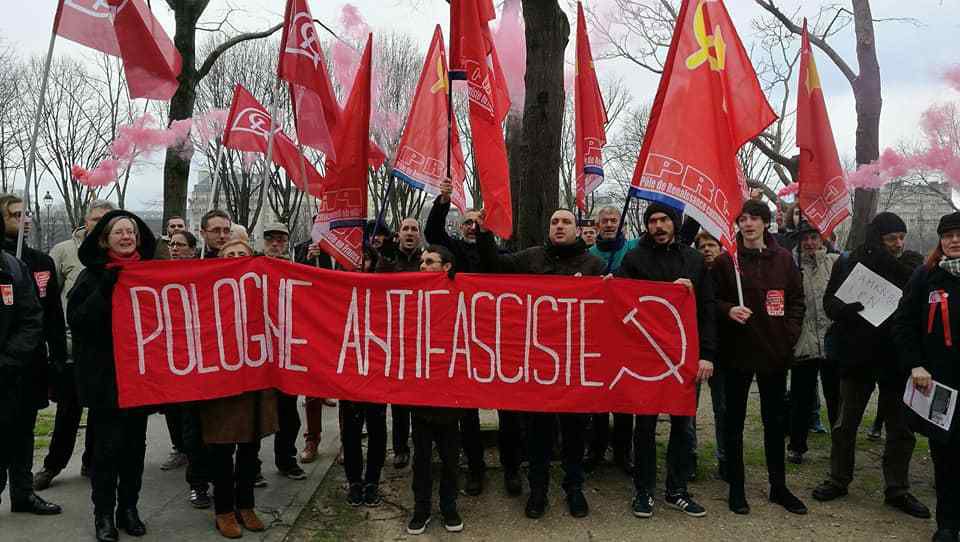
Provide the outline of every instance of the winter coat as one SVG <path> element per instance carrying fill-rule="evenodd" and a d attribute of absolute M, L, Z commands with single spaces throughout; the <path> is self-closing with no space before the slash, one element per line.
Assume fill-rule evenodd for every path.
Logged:
<path fill-rule="evenodd" d="M 457 272 L 472 273 L 479 272 L 481 268 L 479 251 L 476 243 L 470 243 L 463 239 L 451 237 L 446 230 L 446 219 L 451 206 L 450 202 L 441 202 L 439 196 L 434 202 L 427 220 L 424 231 L 424 235 L 427 243 L 441 245 L 451 251 L 455 258 Z"/>
<path fill-rule="evenodd" d="M 65 321 L 54 261 L 49 256 L 28 246 L 23 246 L 21 260 L 28 268 L 40 304 L 43 310 L 43 337 L 32 358 L 29 384 L 37 409 L 48 407 L 48 393 L 51 369 L 63 370 L 67 359 Z M 16 254 L 16 239 L 4 239 L 0 244 L 2 249 L 10 254 Z"/>
<path fill-rule="evenodd" d="M 73 232 L 71 238 L 54 245 L 49 254 L 55 265 L 57 279 L 60 287 L 62 308 L 67 309 L 67 297 L 84 268 L 79 258 L 79 248 L 86 236 L 86 231 L 83 227 Z"/>
<path fill-rule="evenodd" d="M 421 263 L 421 256 L 423 249 L 418 247 L 409 253 L 403 251 L 391 241 L 387 240 L 379 255 L 378 261 L 375 272 L 382 273 L 419 272 Z"/>
<path fill-rule="evenodd" d="M 876 327 L 851 310 L 835 294 L 859 262 L 902 290 L 913 272 L 922 262 L 922 256 L 915 252 L 907 251 L 898 258 L 894 257 L 884 248 L 881 238 L 872 228 L 868 228 L 865 243 L 847 256 L 842 256 L 835 262 L 823 299 L 823 307 L 826 314 L 833 322 L 830 331 L 831 338 L 841 373 L 846 376 L 855 376 L 898 380 L 905 377 L 899 365 L 892 336 L 893 317 Z"/>
<path fill-rule="evenodd" d="M 170 239 L 166 236 L 163 236 L 157 240 L 156 247 L 153 259 L 162 260 L 167 260 L 171 259 L 169 244 Z"/>
<path fill-rule="evenodd" d="M 32 394 L 24 387 L 29 386 L 33 353 L 41 343 L 43 330 L 42 309 L 36 296 L 29 271 L 23 263 L 5 252 L 0 251 L 0 332 L 0 421 L 5 424 L 30 414 L 37 409 Z M 9 439 L 10 434 L 1 436 Z"/>
<path fill-rule="evenodd" d="M 335 269 L 331 258 L 328 254 L 323 253 L 312 259 L 308 258 L 310 244 L 314 244 L 312 240 L 306 240 L 294 246 L 294 261 L 298 263 L 324 269 Z"/>
<path fill-rule="evenodd" d="M 105 249 L 99 246 L 98 240 L 107 224 L 117 216 L 132 218 L 137 224 L 140 237 L 139 253 L 142 260 L 151 260 L 155 252 L 155 237 L 146 224 L 137 216 L 125 210 L 115 210 L 107 213 L 84 240 L 79 249 L 79 260 L 85 267 L 68 296 L 67 319 L 72 331 L 72 342 L 78 393 L 81 405 L 91 408 L 118 408 L 118 397 L 112 335 L 112 295 L 118 274 L 117 268 L 107 269 L 108 257 Z"/>
<path fill-rule="evenodd" d="M 202 402 L 197 407 L 201 421 L 204 442 L 208 444 L 226 444 L 255 442 L 266 436 L 276 432 L 278 428 L 278 418 L 276 392 L 272 389 L 245 393 L 234 396 Z"/>
<path fill-rule="evenodd" d="M 729 253 L 723 253 L 716 259 L 713 271 L 716 279 L 720 345 L 720 367 L 762 371 L 786 371 L 792 363 L 793 349 L 800 336 L 805 310 L 802 279 L 790 253 L 779 245 L 771 234 L 765 232 L 765 249 L 750 249 L 743 246 L 742 237 L 738 234 L 738 257 L 741 270 L 744 305 L 754 313 L 743 325 L 729 318 L 729 311 L 739 303 L 733 260 Z"/>
<path fill-rule="evenodd" d="M 932 375 L 933 379 L 955 389 L 960 389 L 960 279 L 939 267 L 929 269 L 922 265 L 914 274 L 906 286 L 897 312 L 893 317 L 893 339 L 898 351 L 900 363 L 904 374 L 916 367 L 923 367 Z M 946 323 L 940 301 L 945 293 L 947 301 Z M 951 430 L 953 444 L 960 443 L 960 431 Z M 954 414 L 952 426 L 956 427 L 960 420 L 960 408 Z M 945 334 L 945 322 L 950 334 L 950 345 Z"/>
<path fill-rule="evenodd" d="M 823 299 L 833 266 L 840 255 L 827 253 L 826 248 L 822 248 L 812 255 L 799 254 L 798 261 L 802 277 L 806 308 L 800 338 L 794 349 L 794 356 L 797 361 L 802 361 L 808 359 L 827 359 L 824 344 L 824 338 L 831 321 L 825 312 L 823 306 Z"/>
<path fill-rule="evenodd" d="M 584 242 L 579 239 L 572 245 L 564 246 L 555 246 L 548 242 L 541 246 L 533 247 L 511 254 L 499 254 L 491 232 L 482 232 L 477 235 L 482 271 L 490 273 L 505 273 L 547 275 L 574 275 L 579 272 L 584 276 L 597 276 L 602 275 L 606 266 L 604 261 L 589 253 Z"/>
<path fill-rule="evenodd" d="M 615 276 L 641 280 L 672 282 L 681 278 L 689 279 L 693 283 L 697 306 L 700 358 L 711 362 L 716 359 L 717 349 L 716 304 L 713 281 L 708 275 L 702 255 L 693 248 L 674 241 L 667 245 L 661 245 L 645 234 L 632 250 L 624 256 Z"/>
<path fill-rule="evenodd" d="M 598 238 L 596 244 L 589 249 L 589 253 L 601 258 L 605 264 L 605 273 L 616 273 L 621 266 L 625 255 L 636 248 L 638 244 L 638 239 L 627 240 L 621 235 L 617 240 L 606 240 Z"/>

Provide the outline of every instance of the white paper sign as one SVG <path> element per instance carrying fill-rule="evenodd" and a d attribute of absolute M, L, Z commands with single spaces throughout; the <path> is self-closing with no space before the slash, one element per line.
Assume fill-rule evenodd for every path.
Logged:
<path fill-rule="evenodd" d="M 904 403 L 915 412 L 928 421 L 946 431 L 950 429 L 957 401 L 957 390 L 932 380 L 932 388 L 928 396 L 916 388 L 908 377 L 903 399 Z"/>
<path fill-rule="evenodd" d="M 894 313 L 902 296 L 902 290 L 860 263 L 857 263 L 853 270 L 835 294 L 838 299 L 849 304 L 859 302 L 863 304 L 864 310 L 859 313 L 862 317 L 877 328 Z"/>

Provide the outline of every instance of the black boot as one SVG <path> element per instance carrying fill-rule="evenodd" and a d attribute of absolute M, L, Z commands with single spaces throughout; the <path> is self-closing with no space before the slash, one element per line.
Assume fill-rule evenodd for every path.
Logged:
<path fill-rule="evenodd" d="M 123 509 L 118 509 L 117 514 L 117 523 L 120 528 L 124 529 L 128 535 L 136 537 L 144 536 L 146 533 L 146 527 L 140 518 L 137 509 L 134 507 Z"/>
<path fill-rule="evenodd" d="M 115 525 L 113 514 L 97 514 L 95 517 L 95 526 L 96 540 L 99 542 L 117 542 L 119 535 Z"/>

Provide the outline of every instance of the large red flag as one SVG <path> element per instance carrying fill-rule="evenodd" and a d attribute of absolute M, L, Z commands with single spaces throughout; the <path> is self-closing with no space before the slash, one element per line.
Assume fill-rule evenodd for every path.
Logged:
<path fill-rule="evenodd" d="M 602 149 L 606 143 L 605 126 L 608 121 L 593 61 L 582 4 L 578 1 L 576 74 L 575 89 L 575 144 L 576 148 L 575 165 L 577 197 L 577 205 L 582 211 L 586 212 L 586 196 L 594 191 L 604 180 Z"/>
<path fill-rule="evenodd" d="M 510 238 L 513 229 L 509 171 L 502 127 L 502 122 L 509 108 L 509 97 L 490 34 L 488 22 L 492 16 L 492 6 L 490 0 L 451 0 L 451 26 L 455 33 L 451 38 L 452 54 L 459 55 L 450 59 L 456 69 L 464 71 L 468 82 L 470 103 L 469 116 L 478 175 L 485 211 L 485 226 L 502 238 Z"/>
<path fill-rule="evenodd" d="M 362 267 L 362 255 L 363 233 L 367 215 L 367 182 L 370 147 L 368 142 L 371 111 L 371 73 L 372 35 L 369 35 L 344 112 L 343 123 L 335 138 L 338 161 L 327 160 L 327 180 L 323 185 L 319 199 L 320 208 L 313 232 L 314 240 L 319 241 L 322 248 L 346 269 L 358 269 Z"/>
<path fill-rule="evenodd" d="M 311 194 L 318 196 L 324 179 L 310 162 L 299 151 L 291 139 L 279 128 L 273 129 L 271 115 L 245 88 L 238 84 L 235 88 L 233 99 L 224 130 L 223 145 L 228 148 L 246 152 L 267 153 L 270 130 L 274 130 L 274 145 L 271 158 L 273 162 L 283 168 L 289 177 L 300 190 L 305 190 L 304 173 L 309 180 Z"/>
<path fill-rule="evenodd" d="M 739 148 L 770 125 L 777 118 L 763 94 L 752 65 L 721 0 L 684 0 L 682 4 L 649 122 L 632 181 L 632 195 L 648 200 L 659 201 L 683 210 L 731 250 L 735 250 L 734 219 L 746 196 L 736 157 Z"/>
<path fill-rule="evenodd" d="M 182 60 L 174 45 L 143 0 L 60 0 L 55 21 L 55 31 L 58 35 L 113 56 L 122 58 L 130 97 L 169 100 L 177 90 L 179 83 L 177 79 L 181 72 Z"/>
<path fill-rule="evenodd" d="M 448 73 L 441 30 L 437 25 L 420 77 L 410 112 L 398 148 L 393 167 L 393 174 L 410 185 L 434 195 L 439 193 L 441 183 L 447 175 L 448 142 L 450 146 L 449 160 L 453 189 L 451 200 L 463 212 L 466 208 L 463 184 L 466 175 L 463 156 L 456 122 L 452 123 L 448 137 L 448 117 L 450 105 L 448 99 Z"/>
<path fill-rule="evenodd" d="M 825 100 L 807 32 L 807 23 L 805 18 L 803 27 L 797 110 L 797 145 L 800 151 L 798 178 L 799 187 L 798 200 L 802 215 L 825 236 L 829 236 L 836 226 L 849 215 L 849 197 L 825 104 Z"/>

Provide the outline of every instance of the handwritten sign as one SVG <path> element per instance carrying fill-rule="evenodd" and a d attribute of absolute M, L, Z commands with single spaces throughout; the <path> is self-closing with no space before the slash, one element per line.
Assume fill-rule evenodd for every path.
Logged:
<path fill-rule="evenodd" d="M 835 294 L 837 298 L 846 303 L 854 303 L 859 302 L 864 305 L 864 310 L 859 313 L 862 317 L 877 328 L 894 313 L 902 296 L 903 291 L 859 262 L 848 277 Z"/>

